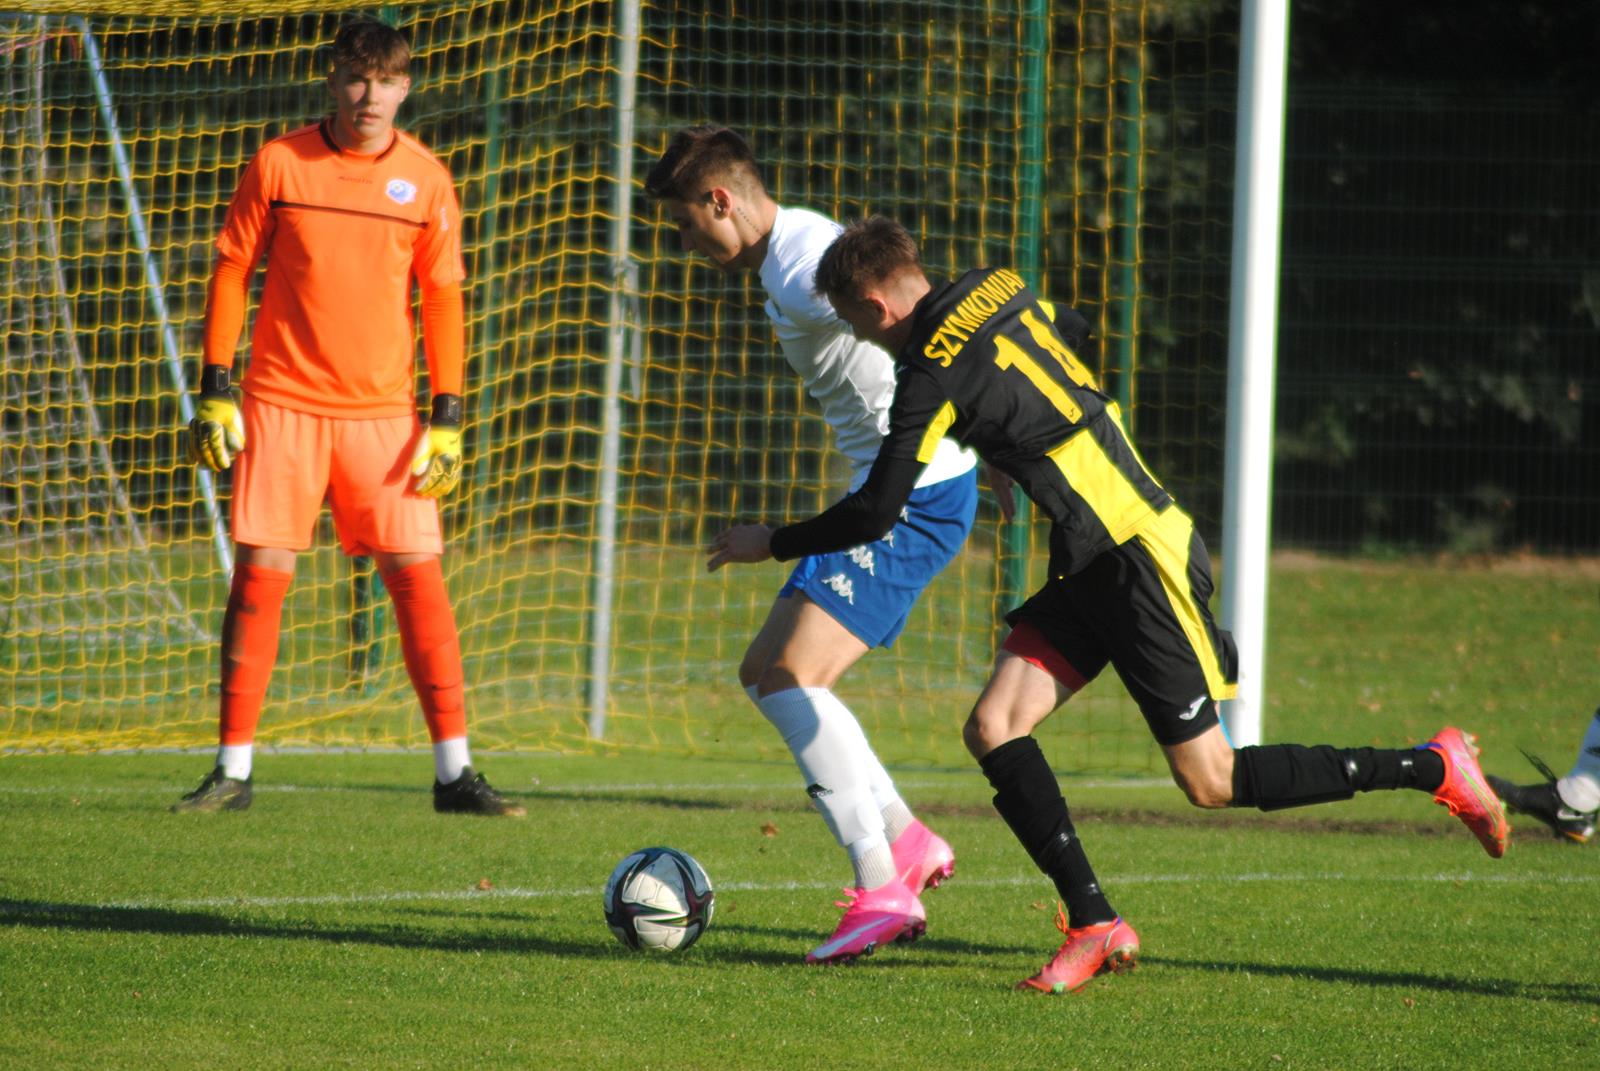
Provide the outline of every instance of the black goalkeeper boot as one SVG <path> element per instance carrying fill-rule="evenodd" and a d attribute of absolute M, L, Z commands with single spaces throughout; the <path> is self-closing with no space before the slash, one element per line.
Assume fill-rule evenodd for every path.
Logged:
<path fill-rule="evenodd" d="M 175 813 L 212 813 L 222 811 L 243 811 L 250 807 L 252 800 L 252 778 L 238 779 L 225 776 L 222 766 L 217 766 L 206 776 L 195 790 L 182 796 L 170 809 Z"/>
<path fill-rule="evenodd" d="M 506 800 L 490 785 L 482 774 L 475 774 L 469 765 L 457 780 L 447 785 L 435 780 L 433 788 L 434 806 L 435 812 L 522 817 L 526 812 L 522 805 Z"/>

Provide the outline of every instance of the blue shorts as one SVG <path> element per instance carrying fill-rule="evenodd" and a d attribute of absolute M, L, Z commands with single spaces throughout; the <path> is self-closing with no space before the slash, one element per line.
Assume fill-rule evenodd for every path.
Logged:
<path fill-rule="evenodd" d="M 896 525 L 885 538 L 848 550 L 801 558 L 779 594 L 780 599 L 802 592 L 869 647 L 890 647 L 904 628 L 911 608 L 923 590 L 959 551 L 974 524 L 977 502 L 977 481 L 975 469 L 959 476 L 914 490 Z"/>

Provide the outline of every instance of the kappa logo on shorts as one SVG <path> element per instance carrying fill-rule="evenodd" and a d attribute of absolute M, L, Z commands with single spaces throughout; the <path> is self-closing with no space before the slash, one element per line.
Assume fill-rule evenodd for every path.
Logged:
<path fill-rule="evenodd" d="M 409 181 L 401 178 L 394 178 L 389 181 L 385 190 L 386 195 L 393 201 L 400 205 L 409 204 L 415 200 L 417 195 L 417 187 Z"/>
<path fill-rule="evenodd" d="M 866 546 L 859 546 L 848 550 L 848 556 L 853 563 L 870 575 L 875 576 L 875 559 L 872 550 Z"/>
<path fill-rule="evenodd" d="M 850 605 L 854 606 L 853 591 L 853 584 L 850 578 L 841 572 L 830 577 L 823 579 L 824 583 L 838 595 L 846 600 Z"/>
<path fill-rule="evenodd" d="M 1209 697 L 1206 694 L 1201 696 L 1192 701 L 1186 712 L 1181 713 L 1177 716 L 1182 720 L 1188 721 L 1194 719 L 1198 714 Z"/>

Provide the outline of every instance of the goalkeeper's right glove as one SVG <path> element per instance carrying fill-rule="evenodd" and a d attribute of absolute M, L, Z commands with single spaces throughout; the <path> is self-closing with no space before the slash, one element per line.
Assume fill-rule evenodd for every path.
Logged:
<path fill-rule="evenodd" d="M 189 425 L 189 449 L 191 461 L 215 471 L 229 469 L 234 457 L 245 448 L 245 432 L 238 406 L 230 389 L 228 367 L 216 364 L 207 364 L 202 369 L 196 415 Z"/>

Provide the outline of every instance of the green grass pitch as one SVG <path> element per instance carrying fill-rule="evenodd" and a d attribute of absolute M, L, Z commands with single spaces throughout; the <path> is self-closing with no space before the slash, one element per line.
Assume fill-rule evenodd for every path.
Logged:
<path fill-rule="evenodd" d="M 428 802 L 431 763 L 425 753 L 266 753 L 257 758 L 257 802 L 248 814 L 176 817 L 165 807 L 205 771 L 206 754 L 0 755 L 0 1067 L 1061 1068 L 1589 1068 L 1600 1066 L 1600 847 L 1567 847 L 1524 819 L 1505 860 L 1491 861 L 1462 826 L 1421 794 L 1373 794 L 1345 804 L 1273 814 L 1193 811 L 1167 781 L 1144 772 L 1063 777 L 1080 831 L 1115 906 L 1138 927 L 1145 947 L 1140 968 L 1059 999 L 1010 990 L 1055 949 L 1053 893 L 994 814 L 977 769 L 955 764 L 900 767 L 902 792 L 957 848 L 957 877 L 928 896 L 929 936 L 842 968 L 806 968 L 801 957 L 838 917 L 832 902 L 849 871 L 783 761 L 711 757 L 479 753 L 479 766 L 530 809 L 523 822 L 434 816 Z M 1600 652 L 1599 574 L 1581 565 L 1480 568 L 1287 564 L 1274 574 L 1267 738 L 1357 744 L 1414 743 L 1450 720 L 1480 734 L 1488 770 L 1529 777 L 1519 744 L 1565 768 L 1593 703 Z M 652 957 L 624 950 L 604 927 L 598 891 L 613 864 L 629 850 L 657 842 L 687 849 L 705 864 L 719 890 L 715 925 L 688 953 Z M 1046 752 L 1069 768 L 1070 733 L 1047 737 Z M 955 734 L 964 708 L 929 730 Z"/>

